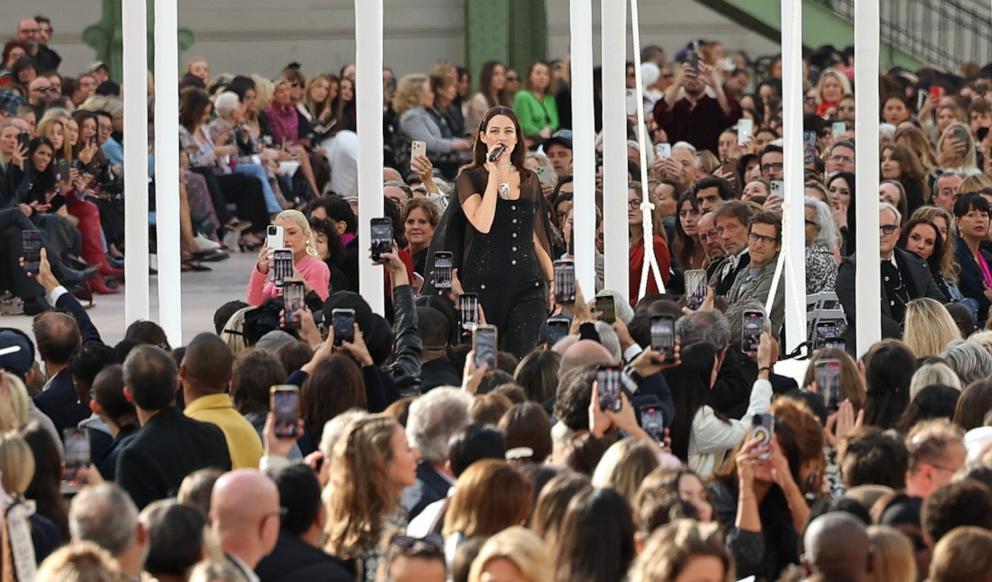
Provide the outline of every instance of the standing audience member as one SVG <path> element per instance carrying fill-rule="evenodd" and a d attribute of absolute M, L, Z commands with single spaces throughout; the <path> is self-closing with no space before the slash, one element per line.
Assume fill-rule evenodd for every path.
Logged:
<path fill-rule="evenodd" d="M 74 542 L 92 542 L 113 556 L 119 565 L 122 572 L 134 581 L 141 577 L 148 551 L 149 537 L 145 528 L 139 521 L 138 511 L 134 503 L 124 490 L 113 484 L 101 484 L 87 487 L 74 497 L 70 506 L 69 517 L 69 528 Z"/>
<path fill-rule="evenodd" d="M 234 567 L 248 580 L 256 579 L 255 569 L 261 559 L 268 555 L 275 547 L 278 539 L 282 512 L 279 501 L 279 492 L 273 481 L 255 469 L 239 469 L 222 475 L 215 483 L 211 497 L 210 522 L 212 531 L 225 555 L 227 562 Z"/>

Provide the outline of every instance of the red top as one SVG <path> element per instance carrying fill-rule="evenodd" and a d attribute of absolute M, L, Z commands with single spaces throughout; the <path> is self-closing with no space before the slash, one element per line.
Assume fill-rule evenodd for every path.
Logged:
<path fill-rule="evenodd" d="M 631 246 L 629 256 L 630 302 L 633 306 L 637 302 L 642 270 L 644 262 L 644 246 L 643 240 Z M 669 279 L 669 272 L 671 259 L 669 249 L 664 239 L 660 235 L 654 234 L 654 251 L 662 279 L 667 287 Z M 650 294 L 659 292 L 653 273 L 649 272 L 646 292 Z"/>

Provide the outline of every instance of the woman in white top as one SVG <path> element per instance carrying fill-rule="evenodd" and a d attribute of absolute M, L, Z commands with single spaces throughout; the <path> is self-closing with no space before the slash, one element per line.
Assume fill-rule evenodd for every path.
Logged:
<path fill-rule="evenodd" d="M 671 388 L 676 411 L 670 428 L 672 452 L 686 463 L 705 480 L 723 461 L 725 455 L 737 445 L 750 427 L 754 414 L 769 411 L 772 392 L 769 376 L 774 343 L 767 333 L 763 332 L 757 354 L 759 373 L 751 391 L 749 404 L 746 412 L 740 420 L 725 418 L 706 403 L 716 379 L 720 365 L 717 351 L 708 343 L 697 343 L 681 349 L 681 365 L 664 371 L 667 383 Z"/>

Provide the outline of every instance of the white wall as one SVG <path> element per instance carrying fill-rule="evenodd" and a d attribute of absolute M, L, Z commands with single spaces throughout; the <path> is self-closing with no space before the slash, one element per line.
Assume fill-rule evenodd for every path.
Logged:
<path fill-rule="evenodd" d="M 197 39 L 190 53 L 206 56 L 213 72 L 254 72 L 274 78 L 285 64 L 295 60 L 302 64 L 304 72 L 335 71 L 354 58 L 354 25 L 353 0 L 180 0 L 179 25 L 192 29 Z M 385 0 L 385 62 L 401 74 L 426 70 L 434 59 L 444 57 L 457 63 L 465 61 L 465 0 Z M 660 44 L 670 55 L 691 39 L 720 38 L 730 50 L 743 49 L 753 56 L 778 52 L 777 45 L 691 0 L 641 0 L 641 38 L 643 44 Z M 62 72 L 73 76 L 95 59 L 92 50 L 81 41 L 81 30 L 99 20 L 101 0 L 1 0 L 4 26 L 13 34 L 18 19 L 41 12 L 51 17 L 56 31 L 52 46 L 63 55 Z M 568 52 L 568 0 L 547 0 L 550 56 L 559 57 Z M 598 31 L 599 1 L 594 10 L 595 27 Z"/>

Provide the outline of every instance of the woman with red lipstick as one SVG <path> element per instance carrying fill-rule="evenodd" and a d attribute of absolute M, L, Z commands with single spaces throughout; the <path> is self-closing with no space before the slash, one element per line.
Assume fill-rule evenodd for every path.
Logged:
<path fill-rule="evenodd" d="M 980 194 L 967 194 L 955 201 L 954 212 L 959 236 L 956 243 L 955 257 L 961 269 L 959 287 L 964 296 L 975 300 L 978 304 L 978 321 L 980 325 L 987 320 L 992 296 L 992 254 L 982 249 L 980 244 L 988 238 L 990 222 L 990 208 L 988 203 Z"/>

